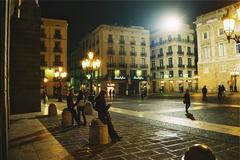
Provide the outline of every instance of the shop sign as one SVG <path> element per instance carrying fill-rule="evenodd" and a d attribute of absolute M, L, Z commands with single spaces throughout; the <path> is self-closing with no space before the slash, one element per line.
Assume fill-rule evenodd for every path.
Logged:
<path fill-rule="evenodd" d="M 117 80 L 126 80 L 126 77 L 122 76 L 115 76 L 114 79 Z"/>
<path fill-rule="evenodd" d="M 144 77 L 140 76 L 134 76 L 133 79 L 138 80 L 144 80 Z"/>

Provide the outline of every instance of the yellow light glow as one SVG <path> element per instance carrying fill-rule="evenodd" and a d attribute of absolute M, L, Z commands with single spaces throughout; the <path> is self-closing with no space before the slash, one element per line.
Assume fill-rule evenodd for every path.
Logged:
<path fill-rule="evenodd" d="M 48 78 L 44 77 L 46 78 L 43 79 L 44 83 L 48 82 Z"/>
<path fill-rule="evenodd" d="M 54 75 L 54 77 L 59 77 L 60 76 L 60 72 L 55 72 Z"/>
<path fill-rule="evenodd" d="M 91 61 L 93 59 L 94 55 L 94 53 L 92 52 L 88 52 L 88 57 Z"/>
<path fill-rule="evenodd" d="M 118 69 L 117 68 L 114 72 L 115 76 L 118 77 L 119 77 L 120 73 L 120 70 Z"/>
<path fill-rule="evenodd" d="M 137 77 L 141 77 L 142 75 L 142 70 L 137 70 L 136 73 Z"/>
<path fill-rule="evenodd" d="M 240 20 L 240 8 L 238 8 L 237 11 L 238 20 Z"/>
<path fill-rule="evenodd" d="M 96 64 L 97 68 L 99 68 L 101 64 L 101 61 L 98 59 L 96 59 Z"/>
<path fill-rule="evenodd" d="M 63 68 L 62 67 L 58 67 L 59 72 L 62 72 Z"/>
<path fill-rule="evenodd" d="M 229 36 L 232 35 L 234 31 L 235 24 L 235 20 L 232 18 L 227 18 L 223 20 L 224 27 L 224 31 L 228 37 Z"/>
<path fill-rule="evenodd" d="M 62 74 L 61 72 L 61 77 L 64 78 L 68 75 L 66 74 L 68 73 L 64 72 Z"/>

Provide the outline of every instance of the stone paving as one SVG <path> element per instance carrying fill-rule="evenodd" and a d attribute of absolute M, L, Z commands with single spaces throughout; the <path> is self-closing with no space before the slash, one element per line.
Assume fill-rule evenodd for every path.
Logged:
<path fill-rule="evenodd" d="M 240 156 L 239 152 L 240 150 L 238 142 L 234 143 L 229 143 L 191 134 L 176 130 L 164 128 L 155 124 L 152 124 L 148 122 L 142 122 L 128 116 L 116 113 L 111 113 L 112 115 L 113 123 L 116 129 L 123 138 L 120 142 L 110 144 L 101 146 L 89 146 L 88 144 L 89 126 L 74 127 L 65 129 L 60 126 L 61 117 L 54 118 L 44 117 L 40 117 L 39 120 L 65 149 L 76 159 L 83 160 L 87 159 L 100 160 L 125 160 L 127 159 L 132 160 L 136 159 L 151 160 L 175 160 L 180 158 L 189 146 L 198 143 L 204 143 L 211 147 L 217 156 L 218 160 L 239 160 Z M 89 123 L 94 116 L 87 116 L 88 121 Z M 68 156 L 63 159 L 69 158 Z"/>

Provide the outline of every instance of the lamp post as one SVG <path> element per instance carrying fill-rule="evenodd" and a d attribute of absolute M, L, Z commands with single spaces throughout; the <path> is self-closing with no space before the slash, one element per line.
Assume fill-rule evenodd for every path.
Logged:
<path fill-rule="evenodd" d="M 67 73 L 66 72 L 62 72 L 62 67 L 60 67 L 59 66 L 58 71 L 55 71 L 54 76 L 59 82 L 58 93 L 58 102 L 62 102 L 62 84 L 61 83 L 63 79 L 67 76 Z"/>
<path fill-rule="evenodd" d="M 201 77 L 198 75 L 194 75 L 194 77 L 193 77 L 195 81 L 195 90 L 197 93 L 198 89 L 198 79 Z"/>
<path fill-rule="evenodd" d="M 235 41 L 236 43 L 240 43 L 240 35 L 235 34 L 234 32 L 235 24 L 235 20 L 240 20 L 240 9 L 238 8 L 235 13 L 230 13 L 229 10 L 227 10 L 227 14 L 223 16 L 223 20 L 224 32 L 226 36 L 229 44 L 231 39 Z"/>
<path fill-rule="evenodd" d="M 88 77 L 90 77 L 90 94 L 89 99 L 92 103 L 93 101 L 93 90 L 92 86 L 93 80 L 93 71 L 99 69 L 101 64 L 101 61 L 98 59 L 94 59 L 94 52 L 89 51 L 87 55 L 87 58 L 83 60 L 81 64 L 83 69 L 87 71 L 88 73 L 89 71 Z"/>
<path fill-rule="evenodd" d="M 234 66 L 233 71 L 230 72 L 231 76 L 234 77 L 234 90 L 232 91 L 237 92 L 237 84 L 236 86 L 237 81 L 236 77 L 239 76 L 239 73 L 235 67 Z"/>

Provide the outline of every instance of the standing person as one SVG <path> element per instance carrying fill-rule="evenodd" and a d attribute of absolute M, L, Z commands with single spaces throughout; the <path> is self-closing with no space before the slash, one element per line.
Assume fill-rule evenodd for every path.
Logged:
<path fill-rule="evenodd" d="M 188 110 L 190 106 L 191 102 L 190 101 L 190 94 L 188 89 L 187 89 L 184 95 L 184 99 L 183 101 L 185 104 L 185 106 L 186 114 L 190 113 L 188 111 Z"/>
<path fill-rule="evenodd" d="M 114 142 L 118 141 L 123 137 L 119 137 L 119 136 L 115 130 L 111 121 L 110 113 L 109 113 L 108 109 L 109 109 L 111 105 L 110 104 L 106 105 L 105 95 L 107 92 L 103 90 L 102 89 L 97 97 L 96 96 L 95 103 L 96 101 L 95 107 L 98 112 L 98 118 L 105 124 L 107 124 L 108 128 L 108 132 L 112 141 Z"/>
<path fill-rule="evenodd" d="M 85 111 L 85 100 L 84 95 L 82 90 L 79 90 L 78 97 L 77 95 L 77 100 L 75 104 L 76 107 L 77 105 L 77 115 L 79 123 L 80 124 L 85 125 L 87 124 L 86 120 Z M 83 119 L 83 123 L 81 123 L 81 114 L 82 112 Z"/>
<path fill-rule="evenodd" d="M 115 90 L 112 91 L 113 97 L 115 96 Z"/>
<path fill-rule="evenodd" d="M 218 87 L 218 100 L 220 100 L 221 102 L 222 98 L 222 88 L 220 84 Z"/>
<path fill-rule="evenodd" d="M 112 92 L 111 88 L 109 91 L 109 95 L 111 99 Z"/>
<path fill-rule="evenodd" d="M 226 90 L 224 86 L 224 85 L 221 86 L 222 90 L 222 94 L 224 97 L 225 90 Z"/>
<path fill-rule="evenodd" d="M 73 97 L 73 89 L 70 89 L 69 93 L 67 95 L 67 105 L 68 109 L 72 114 L 72 122 L 74 125 L 74 118 L 75 120 L 78 124 L 79 126 L 80 124 L 80 123 L 77 116 L 76 111 L 74 107 L 75 106 L 73 100 L 72 95 Z"/>
<path fill-rule="evenodd" d="M 208 98 L 206 97 L 207 91 L 206 85 L 204 85 L 204 87 L 202 89 L 203 99 L 204 99 Z"/>

